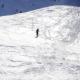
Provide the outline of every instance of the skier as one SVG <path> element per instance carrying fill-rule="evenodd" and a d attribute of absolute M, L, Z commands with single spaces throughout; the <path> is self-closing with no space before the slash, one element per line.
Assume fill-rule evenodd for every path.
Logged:
<path fill-rule="evenodd" d="M 39 29 L 37 29 L 36 32 L 36 38 L 38 38 L 39 34 Z"/>

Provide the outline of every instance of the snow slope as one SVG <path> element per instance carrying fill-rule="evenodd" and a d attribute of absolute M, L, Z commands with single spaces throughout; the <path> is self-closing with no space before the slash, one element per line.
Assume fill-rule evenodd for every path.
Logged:
<path fill-rule="evenodd" d="M 0 19 L 0 80 L 42 80 L 79 80 L 80 78 L 80 36 L 80 13 L 80 7 L 68 6 L 63 6 L 57 5 L 55 6 L 47 7 L 43 8 L 28 12 L 16 14 L 8 16 L 1 16 Z M 39 33 L 39 37 L 37 39 L 36 36 L 36 30 L 38 27 L 40 31 Z"/>

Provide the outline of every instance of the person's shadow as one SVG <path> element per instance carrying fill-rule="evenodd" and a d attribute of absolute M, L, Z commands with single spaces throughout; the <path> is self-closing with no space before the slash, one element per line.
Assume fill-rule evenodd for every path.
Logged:
<path fill-rule="evenodd" d="M 59 5 L 64 5 L 71 6 L 75 6 L 80 7 L 80 0 L 0 0 L 0 16 L 10 15 L 20 13 L 26 12 L 34 10 L 41 8 L 52 6 Z"/>

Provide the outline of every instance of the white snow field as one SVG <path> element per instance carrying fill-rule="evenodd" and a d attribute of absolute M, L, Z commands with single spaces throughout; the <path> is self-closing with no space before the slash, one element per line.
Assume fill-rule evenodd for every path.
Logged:
<path fill-rule="evenodd" d="M 47 7 L 43 8 L 28 12 L 11 15 L 5 16 L 1 16 L 0 19 L 0 80 L 80 80 L 80 7 L 66 6 L 61 6 L 57 5 L 59 6 L 55 6 Z M 36 30 L 38 27 L 39 31 L 40 29 L 38 38 L 36 38 Z"/>

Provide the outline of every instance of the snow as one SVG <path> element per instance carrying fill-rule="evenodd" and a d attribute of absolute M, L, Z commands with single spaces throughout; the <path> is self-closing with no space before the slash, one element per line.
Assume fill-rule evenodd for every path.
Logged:
<path fill-rule="evenodd" d="M 39 9 L 27 12 L 15 14 L 13 15 L 1 16 L 0 19 L 0 80 L 27 80 L 25 79 L 32 80 L 79 80 L 80 78 L 80 48 L 79 50 L 80 44 L 80 37 L 79 39 L 80 33 L 79 34 L 80 30 L 80 7 L 75 6 L 68 6 L 54 5 L 56 6 L 52 6 Z M 38 29 L 40 30 L 38 38 L 36 38 L 36 29 Z"/>

